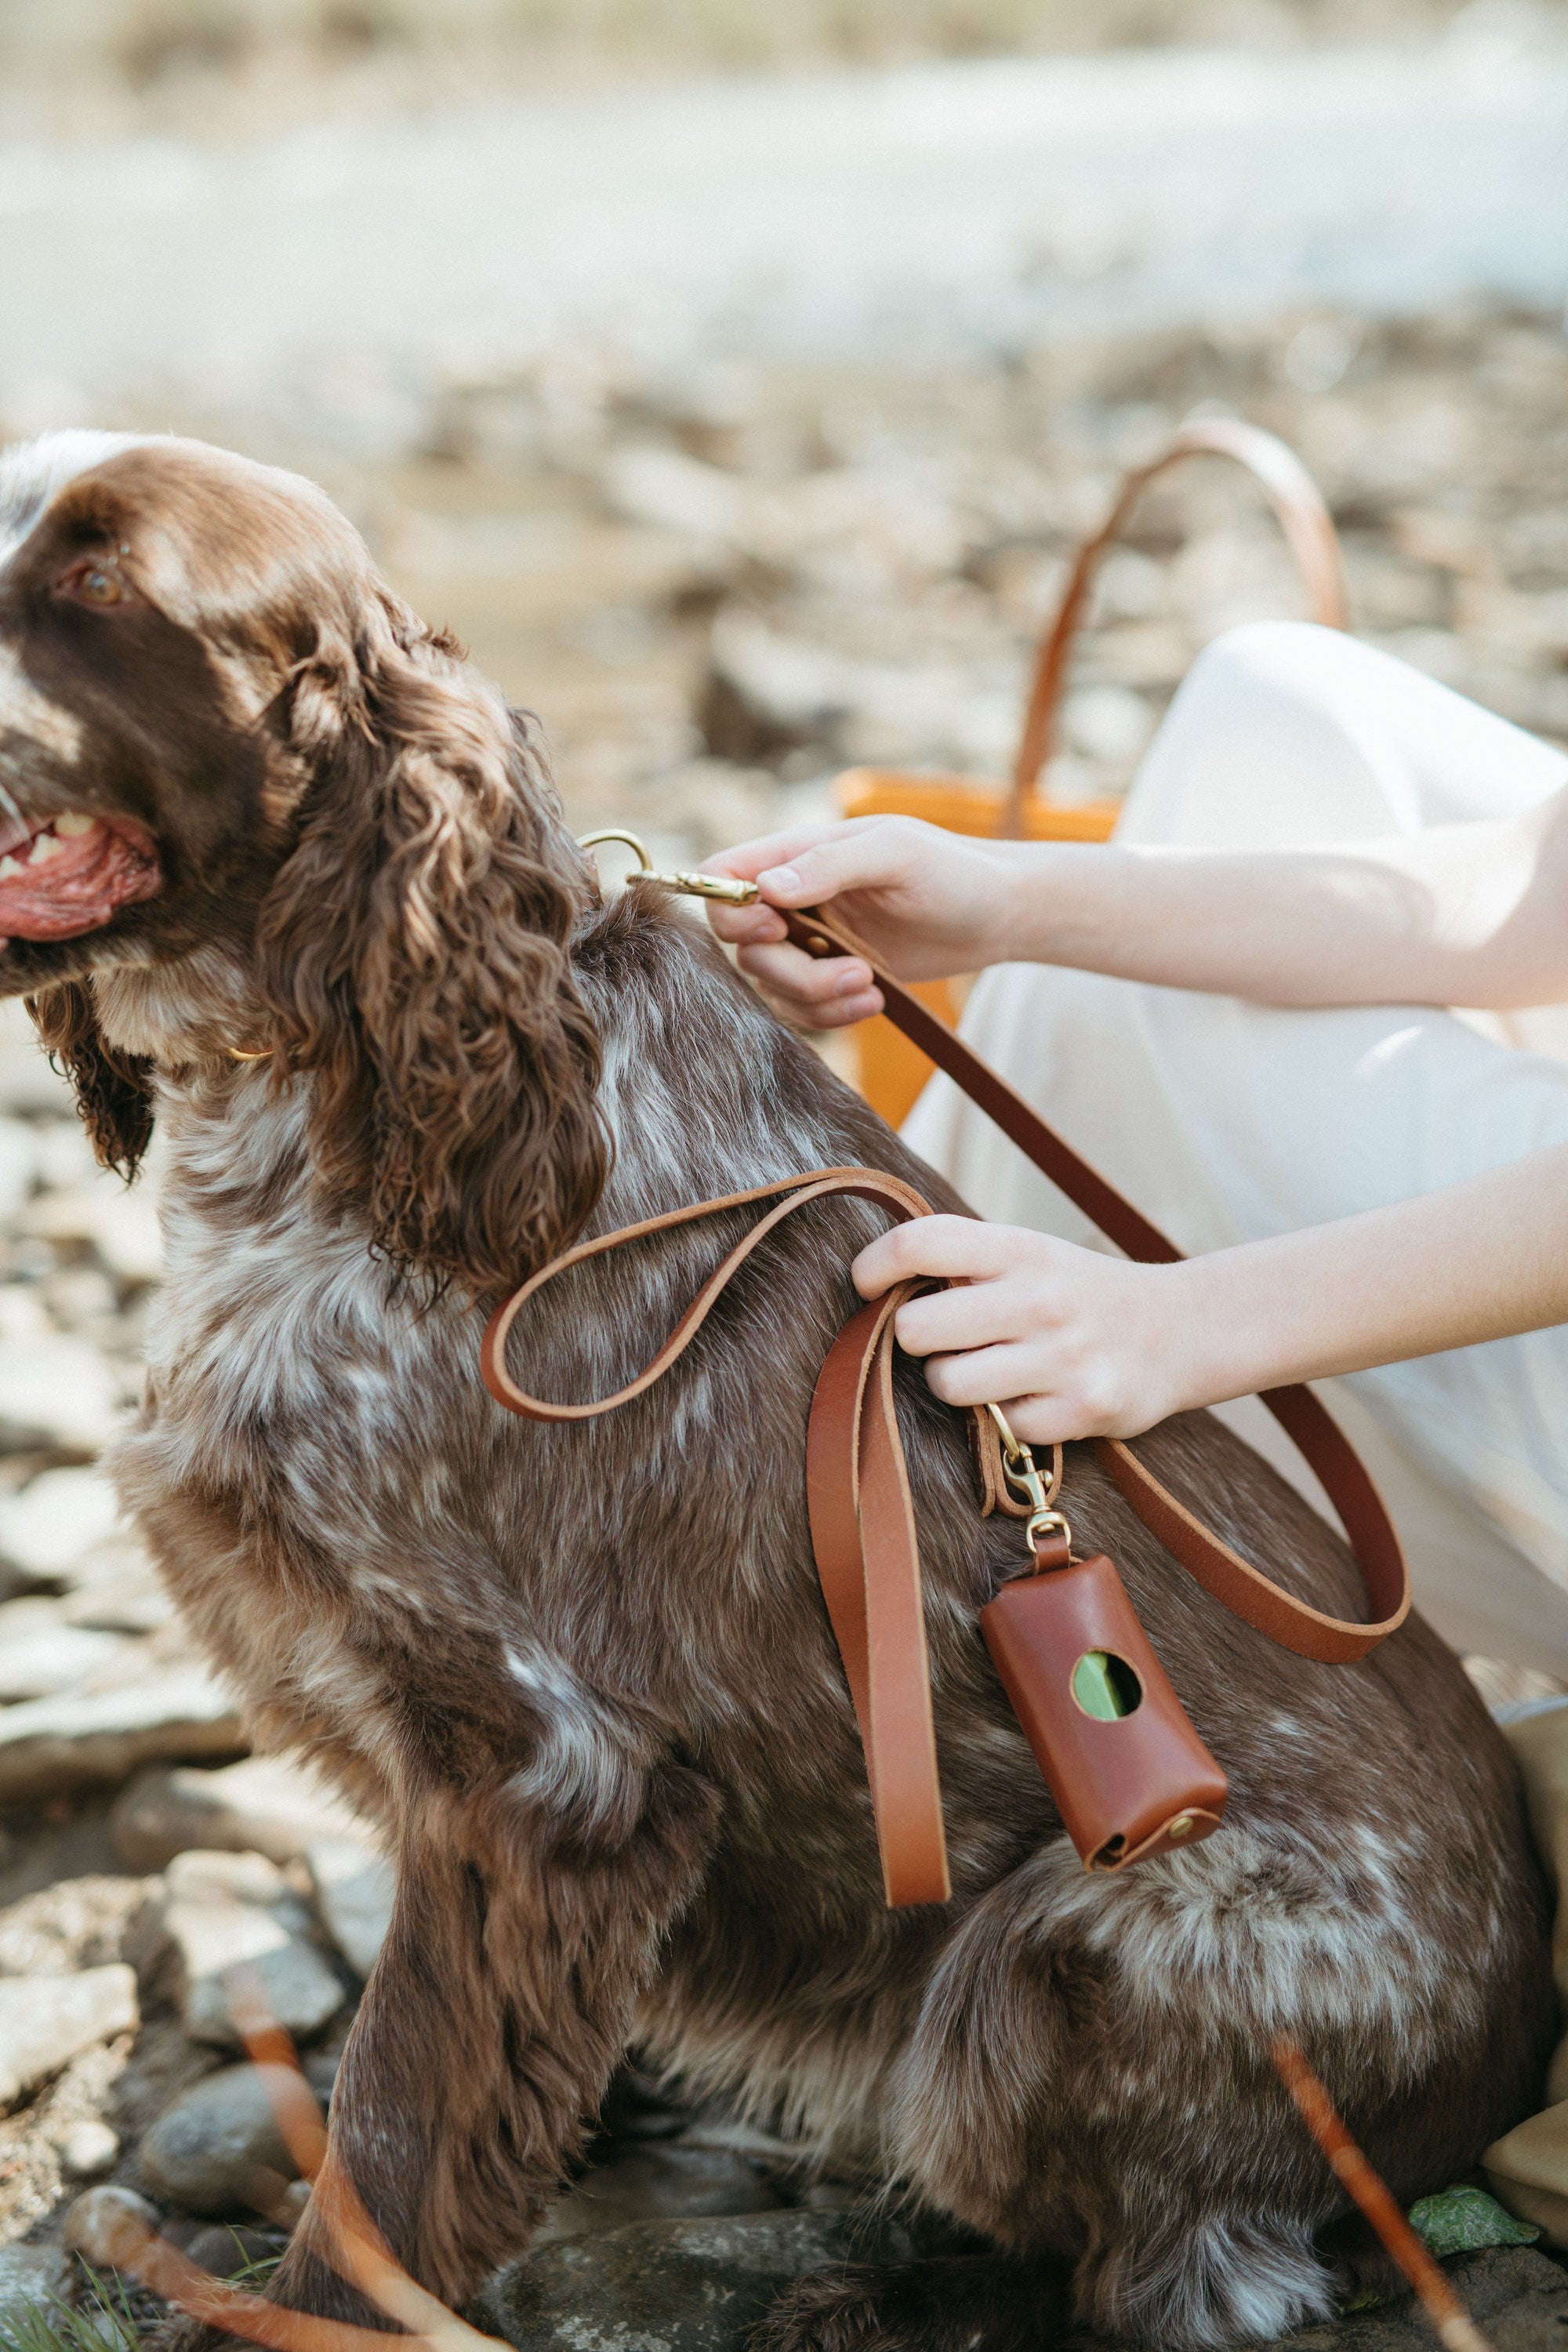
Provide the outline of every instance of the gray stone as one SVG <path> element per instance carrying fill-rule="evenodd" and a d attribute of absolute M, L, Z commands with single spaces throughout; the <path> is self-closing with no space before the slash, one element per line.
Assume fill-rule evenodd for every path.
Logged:
<path fill-rule="evenodd" d="M 0 1978 L 0 2107 L 47 2079 L 88 2046 L 135 2028 L 139 2021 L 135 1974 L 127 1965 L 115 1963 L 70 1976 Z"/>
<path fill-rule="evenodd" d="M 632 2147 L 594 2166 L 550 2213 L 536 2243 L 647 2221 L 712 2216 L 737 2216 L 778 2210 L 781 2200 L 764 2176 L 742 2157 L 730 2151 L 666 2143 Z"/>
<path fill-rule="evenodd" d="M 149 2236 L 159 2230 L 159 2217 L 156 2209 L 136 2192 L 125 2187 L 106 2184 L 89 2190 L 76 2200 L 67 2213 L 62 2242 L 93 2266 L 121 2267 L 132 2262 Z"/>
<path fill-rule="evenodd" d="M 1568 2317 L 1568 2273 L 1533 2248 L 1492 2248 L 1444 2264 L 1444 2270 L 1493 2352 L 1559 2352 Z M 1388 2305 L 1343 2315 L 1335 2321 L 1289 2336 L 1289 2352 L 1432 2352 L 1433 2332 L 1415 2297 L 1406 2294 Z"/>
<path fill-rule="evenodd" d="M 312 1842 L 304 1856 L 313 1886 L 318 1915 L 342 1956 L 362 1979 L 369 1976 L 390 1925 L 396 1887 L 396 1874 L 393 1865 L 357 1840 L 335 1839 Z"/>
<path fill-rule="evenodd" d="M 312 2038 L 338 2013 L 346 1996 L 338 1976 L 304 1936 L 309 1921 L 275 1865 L 259 1853 L 189 1853 L 180 1855 L 169 1865 L 161 1913 L 163 1969 L 159 1978 L 178 2003 L 185 2031 L 193 2039 L 226 2049 L 244 2046 L 234 2011 L 237 1971 L 243 1998 L 260 1997 L 273 2019 L 299 2041 Z"/>
<path fill-rule="evenodd" d="M 261 2068 L 247 2064 L 226 2067 L 202 2080 L 160 2116 L 142 2140 L 138 2158 L 142 2177 L 156 2197 L 193 2212 L 214 2215 L 247 2209 L 271 2211 L 298 2171 L 274 2116 Z"/>
<path fill-rule="evenodd" d="M 252 1757 L 216 1770 L 153 1768 L 139 1775 L 117 1800 L 110 1819 L 116 1850 L 130 1869 L 161 1870 L 177 1854 L 191 1849 L 256 1852 L 281 1864 L 301 1858 L 315 1842 L 352 1838 L 364 1827 L 352 1809 L 328 1792 L 304 1767 L 283 1758 Z"/>
<path fill-rule="evenodd" d="M 201 1667 L 190 1667 L 155 1675 L 121 1688 L 88 1694 L 69 1693 L 0 1709 L 0 1802 L 55 1796 L 72 1787 L 123 1781 L 140 1765 L 161 1759 L 232 1756 L 246 1741 L 233 1701 Z"/>
<path fill-rule="evenodd" d="M 274 2235 L 251 2228 L 211 2224 L 198 2231 L 183 2249 L 188 2259 L 199 2268 L 221 2278 L 243 2277 L 254 2265 L 269 2260 L 275 2262 L 280 2251 L 280 2241 Z"/>
<path fill-rule="evenodd" d="M 30 2313 L 51 2305 L 62 2294 L 68 2269 L 60 2248 L 50 2246 L 27 2246 L 14 2244 L 0 2246 L 0 2327 L 16 2326 L 25 2322 Z"/>
<path fill-rule="evenodd" d="M 476 2317 L 525 2352 L 739 2352 L 748 2332 L 780 2290 L 802 2275 L 844 2262 L 908 2259 L 913 2249 L 898 2226 L 863 2227 L 845 2217 L 795 2210 L 742 2218 L 642 2223 L 544 2245 L 498 2273 L 478 2297 Z"/>

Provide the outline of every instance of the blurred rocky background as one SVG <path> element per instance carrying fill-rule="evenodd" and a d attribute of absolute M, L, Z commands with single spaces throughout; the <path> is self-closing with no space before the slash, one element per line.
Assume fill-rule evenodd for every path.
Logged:
<path fill-rule="evenodd" d="M 0 432 L 83 423 L 194 431 L 314 474 L 355 518 L 394 582 L 545 722 L 574 824 L 630 824 L 669 861 L 832 807 L 832 775 L 851 761 L 1003 772 L 1037 629 L 1119 476 L 1193 415 L 1237 414 L 1281 433 L 1318 477 L 1342 531 L 1358 630 L 1525 727 L 1568 744 L 1568 10 L 1507 0 L 1110 0 L 1091 12 L 1057 0 L 719 0 L 244 5 L 237 0 L 0 0 Z M 22 2306 L 53 2292 L 89 2302 L 128 2217 L 150 2213 L 209 2267 L 262 2276 L 302 2194 L 227 2005 L 225 1969 L 255 1966 L 323 2096 L 386 1920 L 391 1878 L 365 1827 L 286 1760 L 250 1757 L 244 1723 L 172 1613 L 98 1466 L 138 1397 L 141 1329 L 156 1299 L 158 1151 L 132 1192 L 96 1170 L 68 1100 L 16 1005 L 0 1008 L 0 2341 L 42 2352 Z M 733 2116 L 679 2108 L 630 2068 L 616 2080 L 593 2165 L 482 2316 L 521 2344 L 731 2345 L 781 2278 L 906 2242 L 859 2180 L 824 2176 Z M 1247 481 L 1205 461 L 1151 493 L 1106 571 L 1047 789 L 1067 802 L 1121 792 L 1194 651 L 1231 623 L 1301 609 L 1278 532 Z M 1568 2313 L 1560 2273 L 1521 2250 L 1466 2275 L 1495 2342 Z M 1492 1699 L 1552 1686 L 1476 1661 Z M 153 2315 L 133 2293 L 100 2336 Z"/>

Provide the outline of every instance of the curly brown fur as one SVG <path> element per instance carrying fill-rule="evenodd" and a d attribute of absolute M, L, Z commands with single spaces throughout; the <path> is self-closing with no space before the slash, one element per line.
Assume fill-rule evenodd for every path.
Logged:
<path fill-rule="evenodd" d="M 121 1488 L 188 1622 L 245 1697 L 258 1737 L 309 1750 L 383 1825 L 399 1872 L 395 1919 L 343 2057 L 331 2145 L 408 2268 L 453 2302 L 520 2246 L 573 2163 L 623 2046 L 826 2152 L 878 2164 L 910 2200 L 976 2231 L 994 2252 L 799 2288 L 771 2326 L 780 2348 L 1014 2344 L 1031 2284 L 1070 2268 L 1075 2319 L 1179 2352 L 1276 2336 L 1331 2307 L 1335 2281 L 1314 2240 L 1345 2206 L 1268 2063 L 1278 2031 L 1296 2036 L 1398 2195 L 1445 2186 L 1532 2103 L 1553 2023 L 1543 1909 L 1509 1755 L 1454 1657 L 1418 1619 L 1353 1668 L 1310 1664 L 1216 1609 L 1136 1520 L 1085 1447 L 1068 1450 L 1069 1509 L 1082 1546 L 1111 1552 L 1179 1695 L 1231 1778 L 1226 1826 L 1205 1843 L 1111 1878 L 1085 1876 L 994 1675 L 976 1621 L 1014 1561 L 1016 1529 L 978 1517 L 963 1424 L 901 1361 L 896 1389 L 921 1535 L 953 1900 L 893 1915 L 882 1907 L 863 1756 L 812 1563 L 801 1463 L 813 1379 L 855 1297 L 845 1269 L 877 1221 L 863 1205 L 826 1202 L 772 1238 L 726 1294 L 675 1374 L 608 1422 L 540 1428 L 506 1415 L 480 1386 L 473 1297 L 560 1242 L 809 1167 L 868 1161 L 962 1206 L 741 984 L 703 934 L 647 890 L 599 906 L 527 734 L 376 580 L 353 534 L 310 488 L 185 444 L 75 445 L 0 465 L 0 781 L 27 810 L 114 810 L 156 837 L 163 887 L 84 937 L 5 948 L 0 984 L 86 997 L 104 1054 L 154 1063 L 167 1143 L 167 1281 L 150 1328 L 147 1412 L 116 1464 Z M 745 1218 L 735 1213 L 577 1272 L 534 1300 L 513 1336 L 513 1370 L 542 1394 L 603 1396 L 646 1363 Z M 1200 1414 L 1139 1442 L 1166 1483 L 1296 1593 L 1339 1614 L 1362 1606 L 1353 1563 L 1297 1494 Z M 109 617 L 56 610 L 50 582 L 92 531 L 121 550 L 138 601 Z M 272 2292 L 315 2311 L 353 2311 L 308 2212 Z M 266 1039 L 271 1067 L 230 1058 Z"/>
<path fill-rule="evenodd" d="M 114 1051 L 102 1039 L 89 990 L 79 982 L 64 982 L 25 1000 L 50 1062 L 73 1081 L 78 1109 L 100 1162 L 129 1179 L 135 1174 L 153 1134 L 154 1097 L 152 1061 L 146 1056 Z"/>
<path fill-rule="evenodd" d="M 313 772 L 300 810 L 300 833 L 258 913 L 256 967 L 280 1064 L 315 1073 L 309 1145 L 323 1199 L 367 1216 L 374 1244 L 395 1262 L 441 1280 L 492 1288 L 548 1256 L 582 1226 L 603 1188 L 607 1145 L 595 1105 L 599 1044 L 573 983 L 567 942 L 585 889 L 582 864 L 564 850 L 529 720 L 506 709 L 463 668 L 450 647 L 384 594 L 368 603 L 353 643 L 320 644 L 289 682 L 289 740 Z"/>

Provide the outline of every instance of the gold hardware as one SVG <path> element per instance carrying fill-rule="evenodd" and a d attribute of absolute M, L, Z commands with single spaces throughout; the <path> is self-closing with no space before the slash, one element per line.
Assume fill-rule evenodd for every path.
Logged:
<path fill-rule="evenodd" d="M 1025 1530 L 1026 1547 L 1032 1558 L 1037 1538 L 1050 1530 L 1064 1534 L 1070 1549 L 1072 1538 L 1070 1527 L 1065 1517 L 1051 1508 L 1059 1483 L 1059 1473 L 1055 1472 L 1047 1481 L 1039 1471 L 1030 1446 L 1017 1438 L 1001 1408 L 993 1402 L 986 1404 L 1001 1438 L 1004 1457 L 1003 1469 L 1008 1483 L 1029 1501 L 1032 1510 Z"/>
<path fill-rule="evenodd" d="M 1192 1815 L 1184 1813 L 1173 1817 L 1166 1825 L 1166 1836 L 1172 1840 L 1180 1841 L 1189 1835 L 1194 1826 Z"/>
<path fill-rule="evenodd" d="M 645 880 L 658 884 L 679 893 L 739 906 L 755 903 L 759 894 L 756 883 L 687 871 L 663 873 L 654 870 L 650 854 L 638 836 L 626 829 L 616 827 L 596 830 L 579 837 L 578 846 L 587 849 L 606 842 L 619 842 L 632 848 L 639 861 L 639 871 L 626 877 L 627 883 Z"/>
<path fill-rule="evenodd" d="M 627 878 L 658 883 L 679 893 L 740 906 L 754 904 L 759 897 L 758 886 L 754 882 L 693 872 L 659 873 L 647 871 Z"/>
<path fill-rule="evenodd" d="M 616 826 L 595 830 L 578 837 L 578 847 L 588 850 L 605 843 L 618 842 L 629 846 L 637 856 L 641 870 L 646 873 L 652 871 L 652 858 L 645 845 L 637 835 L 627 830 Z"/>
<path fill-rule="evenodd" d="M 1073 1538 L 1070 1524 L 1062 1513 L 1048 1509 L 1034 1511 L 1026 1523 L 1025 1530 L 1026 1547 L 1032 1558 L 1037 1541 L 1048 1533 L 1056 1532 L 1062 1536 L 1070 1553 Z"/>

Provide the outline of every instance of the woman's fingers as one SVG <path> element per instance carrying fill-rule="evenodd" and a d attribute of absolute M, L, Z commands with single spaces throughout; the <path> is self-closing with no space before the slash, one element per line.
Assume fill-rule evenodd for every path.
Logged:
<path fill-rule="evenodd" d="M 992 1280 L 961 1281 L 956 1286 L 914 1298 L 900 1309 L 893 1325 L 898 1344 L 907 1354 L 921 1357 L 967 1350 L 1018 1339 L 1028 1327 L 1026 1307 L 1012 1286 Z"/>
<path fill-rule="evenodd" d="M 742 947 L 739 958 L 740 965 L 792 1019 L 804 1025 L 826 1029 L 863 1018 L 882 1009 L 882 1000 L 867 964 L 859 958 L 816 959 L 791 946 Z"/>
<path fill-rule="evenodd" d="M 984 1279 L 1004 1272 L 1019 1243 L 1036 1243 L 1040 1238 L 960 1215 L 939 1215 L 909 1222 L 879 1237 L 857 1256 L 851 1267 L 851 1276 L 863 1298 L 878 1297 L 898 1282 L 917 1277 Z"/>
<path fill-rule="evenodd" d="M 934 1393 L 950 1405 L 966 1407 L 1001 1401 L 1012 1394 L 1028 1391 L 1034 1385 L 1024 1345 L 1016 1340 L 932 1359 L 926 1367 L 926 1381 Z"/>

